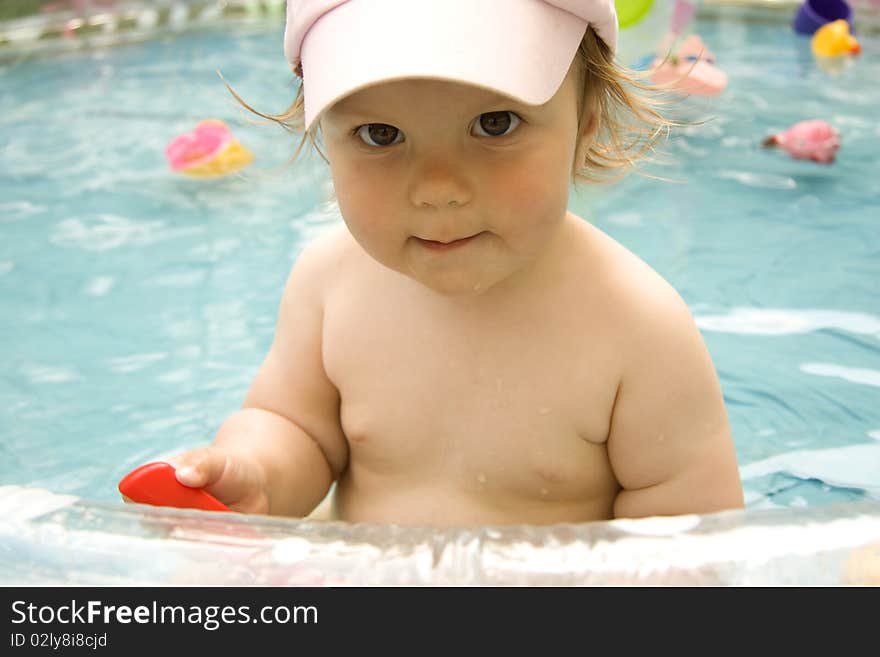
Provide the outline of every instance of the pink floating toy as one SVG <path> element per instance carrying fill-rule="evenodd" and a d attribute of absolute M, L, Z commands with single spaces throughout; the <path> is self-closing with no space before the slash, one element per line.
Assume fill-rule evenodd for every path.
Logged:
<path fill-rule="evenodd" d="M 664 59 L 656 58 L 651 66 L 651 79 L 655 84 L 668 87 L 679 92 L 692 95 L 716 95 L 726 88 L 728 81 L 727 75 L 715 65 L 715 58 L 698 35 L 690 35 L 682 44 L 678 52 Z"/>
<path fill-rule="evenodd" d="M 199 123 L 194 131 L 177 137 L 166 147 L 166 157 L 173 171 L 197 177 L 214 177 L 229 174 L 249 164 L 253 159 L 253 155 L 235 139 L 225 124 L 219 120 L 211 119 Z"/>
<path fill-rule="evenodd" d="M 827 164 L 833 163 L 841 144 L 840 134 L 829 124 L 820 120 L 809 120 L 794 124 L 786 130 L 766 138 L 763 142 L 763 147 L 780 147 L 795 159 L 811 160 L 818 163 Z"/>

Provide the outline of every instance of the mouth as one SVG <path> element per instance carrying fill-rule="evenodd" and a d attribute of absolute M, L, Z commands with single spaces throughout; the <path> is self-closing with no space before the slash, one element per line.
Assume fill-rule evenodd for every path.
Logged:
<path fill-rule="evenodd" d="M 455 249 L 465 245 L 483 233 L 481 232 L 466 237 L 447 241 L 431 240 L 413 236 L 416 241 L 425 248 L 436 251 L 445 251 Z"/>

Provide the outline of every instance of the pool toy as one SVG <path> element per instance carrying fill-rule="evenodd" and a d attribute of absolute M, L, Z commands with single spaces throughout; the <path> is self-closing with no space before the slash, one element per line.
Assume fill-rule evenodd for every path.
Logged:
<path fill-rule="evenodd" d="M 819 28 L 812 37 L 811 45 L 813 53 L 818 57 L 831 58 L 852 55 L 858 55 L 861 51 L 860 45 L 856 38 L 850 33 L 850 26 L 846 20 L 840 19 L 828 23 Z"/>
<path fill-rule="evenodd" d="M 766 138 L 763 142 L 764 147 L 780 147 L 795 159 L 810 160 L 818 163 L 827 164 L 833 163 L 841 144 L 841 139 L 839 133 L 825 121 L 817 120 L 807 120 L 795 124 L 784 131 Z"/>
<path fill-rule="evenodd" d="M 850 29 L 853 29 L 853 10 L 845 0 L 805 0 L 799 7 L 793 19 L 792 27 L 798 34 L 812 35 L 825 24 L 841 19 L 848 22 Z"/>
<path fill-rule="evenodd" d="M 666 0 L 647 2 L 640 0 L 621 0 L 616 3 L 620 30 L 616 58 L 619 62 L 626 66 L 637 69 L 643 69 L 658 51 L 660 43 L 667 31 L 674 4 Z"/>
<path fill-rule="evenodd" d="M 626 29 L 641 22 L 651 10 L 654 4 L 654 0 L 617 0 L 615 4 L 618 17 L 618 21 L 620 29 Z"/>
<path fill-rule="evenodd" d="M 692 19 L 696 12 L 696 5 L 686 0 L 676 0 L 672 7 L 672 12 L 669 18 L 667 32 L 656 51 L 658 57 L 665 57 L 671 50 L 675 42 L 683 32 Z"/>
<path fill-rule="evenodd" d="M 164 462 L 153 462 L 141 466 L 132 471 L 120 480 L 117 488 L 123 496 L 136 503 L 182 508 L 190 508 L 211 511 L 230 511 L 230 509 L 204 490 L 185 486 L 176 479 L 174 467 Z"/>
<path fill-rule="evenodd" d="M 726 88 L 728 81 L 727 75 L 715 65 L 715 58 L 698 35 L 690 35 L 682 44 L 677 53 L 655 58 L 650 67 L 652 82 L 679 92 L 694 95 L 716 95 Z"/>
<path fill-rule="evenodd" d="M 234 137 L 223 121 L 210 119 L 199 123 L 192 132 L 180 135 L 173 139 L 166 148 L 166 157 L 173 171 L 196 177 L 214 177 L 226 175 L 247 166 L 253 159 L 252 153 L 243 146 Z"/>
<path fill-rule="evenodd" d="M 684 31 L 696 12 L 696 4 L 687 0 L 663 1 L 659 2 L 640 0 L 618 1 L 616 4 L 620 29 L 617 57 L 623 64 L 637 70 L 647 70 L 656 58 L 665 58 L 674 43 Z"/>

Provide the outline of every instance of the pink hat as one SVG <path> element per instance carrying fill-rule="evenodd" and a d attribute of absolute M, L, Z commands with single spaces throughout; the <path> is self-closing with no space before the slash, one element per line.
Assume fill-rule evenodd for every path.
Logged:
<path fill-rule="evenodd" d="M 613 51 L 616 47 L 618 26 L 614 0 L 288 0 L 284 52 L 293 69 L 304 76 L 305 126 L 308 130 L 321 112 L 346 95 L 377 82 L 413 77 L 447 79 L 480 86 L 534 105 L 546 103 L 560 87 L 589 24 Z"/>

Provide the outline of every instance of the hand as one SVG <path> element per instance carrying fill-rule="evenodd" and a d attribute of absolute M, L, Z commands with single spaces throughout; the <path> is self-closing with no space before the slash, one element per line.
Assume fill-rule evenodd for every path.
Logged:
<path fill-rule="evenodd" d="M 185 452 L 166 461 L 174 467 L 177 480 L 183 485 L 195 488 L 201 488 L 235 511 L 244 513 L 269 514 L 269 500 L 267 492 L 267 479 L 263 467 L 254 459 L 243 453 L 214 446 L 209 446 Z"/>

